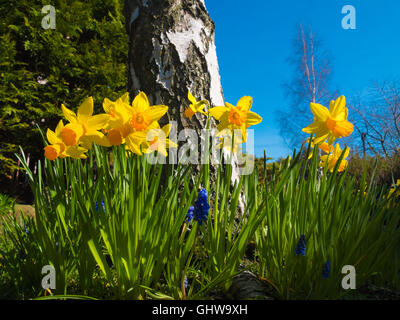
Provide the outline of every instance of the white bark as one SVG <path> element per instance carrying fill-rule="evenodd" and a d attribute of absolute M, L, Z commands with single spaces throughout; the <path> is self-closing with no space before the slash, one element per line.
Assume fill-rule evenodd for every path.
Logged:
<path fill-rule="evenodd" d="M 125 14 L 130 42 L 129 63 L 129 86 L 132 96 L 143 90 L 149 97 L 150 102 L 154 104 L 164 104 L 169 106 L 168 116 L 160 120 L 162 125 L 172 119 L 178 122 L 178 132 L 184 128 L 195 128 L 200 135 L 201 129 L 205 127 L 206 121 L 204 115 L 194 115 L 192 122 L 184 116 L 184 111 L 188 104 L 187 94 L 188 88 L 198 100 L 206 99 L 214 106 L 224 106 L 224 100 L 219 71 L 215 41 L 214 24 L 209 16 L 203 0 L 153 0 L 149 1 L 125 0 Z M 238 167 L 234 166 L 232 181 L 237 181 L 239 177 Z M 216 127 L 215 121 L 211 121 L 211 126 Z"/>

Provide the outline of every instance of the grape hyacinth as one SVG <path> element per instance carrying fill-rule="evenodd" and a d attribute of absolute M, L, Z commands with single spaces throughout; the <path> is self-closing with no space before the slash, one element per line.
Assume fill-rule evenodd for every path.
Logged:
<path fill-rule="evenodd" d="M 322 277 L 325 279 L 329 277 L 331 269 L 331 265 L 329 260 L 327 260 L 323 267 L 322 272 Z"/>
<path fill-rule="evenodd" d="M 99 206 L 98 202 L 96 202 L 95 207 L 96 211 L 99 211 Z M 101 202 L 103 210 L 105 213 L 105 205 L 103 201 Z"/>
<path fill-rule="evenodd" d="M 194 210 L 193 214 L 194 220 L 198 221 L 199 225 L 202 225 L 202 222 L 207 220 L 208 214 L 210 207 L 208 203 L 207 195 L 207 191 L 203 188 L 199 193 L 194 205 Z"/>
<path fill-rule="evenodd" d="M 189 209 L 186 215 L 186 219 L 189 224 L 193 218 L 194 211 L 194 207 L 192 206 L 190 207 L 189 208 Z"/>
<path fill-rule="evenodd" d="M 304 233 L 303 235 L 302 233 L 297 244 L 296 249 L 296 255 L 302 254 L 301 255 L 305 256 L 306 242 Z"/>

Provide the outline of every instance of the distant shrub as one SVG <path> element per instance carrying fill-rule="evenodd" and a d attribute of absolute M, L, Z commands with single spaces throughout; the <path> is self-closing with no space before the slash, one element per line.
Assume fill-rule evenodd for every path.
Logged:
<path fill-rule="evenodd" d="M 396 180 L 400 178 L 400 151 L 391 156 L 385 157 L 367 156 L 365 160 L 357 153 L 353 154 L 349 157 L 349 161 L 348 170 L 349 175 L 356 177 L 357 181 L 361 179 L 364 166 L 366 167 L 367 175 L 367 180 L 369 182 L 375 167 L 375 163 L 377 164 L 376 169 L 375 177 L 374 178 L 379 185 L 385 184 L 386 185 L 392 185 Z"/>

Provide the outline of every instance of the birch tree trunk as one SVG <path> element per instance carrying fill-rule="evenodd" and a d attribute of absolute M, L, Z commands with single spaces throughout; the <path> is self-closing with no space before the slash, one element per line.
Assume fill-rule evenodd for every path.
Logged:
<path fill-rule="evenodd" d="M 144 91 L 148 96 L 151 104 L 164 104 L 169 106 L 168 118 L 178 121 L 179 130 L 183 128 L 205 128 L 205 117 L 196 114 L 192 121 L 184 117 L 184 110 L 188 105 L 187 92 L 188 88 L 197 99 L 207 99 L 214 105 L 224 105 L 224 100 L 220 81 L 214 36 L 214 26 L 202 0 L 125 0 L 125 6 L 126 28 L 129 35 L 129 59 L 128 64 L 130 93 L 135 95 L 140 91 Z"/>
<path fill-rule="evenodd" d="M 176 121 L 178 133 L 185 128 L 195 129 L 200 137 L 200 130 L 206 126 L 206 117 L 201 114 L 197 114 L 190 120 L 184 116 L 184 110 L 189 104 L 187 94 L 189 89 L 197 100 L 206 99 L 214 106 L 224 106 L 224 99 L 221 84 L 215 44 L 214 24 L 208 13 L 203 0 L 125 0 L 125 9 L 126 27 L 129 38 L 129 57 L 128 65 L 129 75 L 128 84 L 131 98 L 140 91 L 144 91 L 148 96 L 151 105 L 163 104 L 169 106 L 168 114 L 159 121 L 161 126 L 172 120 Z M 239 174 L 236 165 L 232 179 L 237 181 Z M 211 127 L 216 127 L 215 121 L 211 118 Z"/>
<path fill-rule="evenodd" d="M 224 98 L 220 78 L 215 43 L 214 24 L 207 11 L 203 0 L 125 0 L 125 9 L 126 26 L 129 37 L 129 59 L 128 63 L 129 77 L 128 83 L 131 99 L 142 90 L 147 94 L 151 105 L 163 104 L 169 106 L 168 114 L 160 120 L 160 126 L 172 120 L 176 121 L 178 126 L 177 131 L 187 128 L 195 129 L 200 137 L 200 132 L 206 125 L 206 117 L 200 114 L 193 116 L 192 121 L 185 117 L 184 110 L 189 104 L 187 93 L 189 89 L 197 100 L 207 99 L 214 106 L 224 106 Z M 247 281 L 248 287 L 239 284 L 234 287 L 237 292 L 254 292 L 253 282 Z M 233 166 L 232 182 L 238 181 L 239 177 L 237 158 Z M 240 196 L 238 213 L 244 213 L 244 197 Z M 216 127 L 215 121 L 211 119 L 211 127 Z"/>

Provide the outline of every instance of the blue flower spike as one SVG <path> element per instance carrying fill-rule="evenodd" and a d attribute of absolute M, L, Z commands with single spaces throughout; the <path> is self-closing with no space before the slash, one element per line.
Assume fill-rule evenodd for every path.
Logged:
<path fill-rule="evenodd" d="M 330 276 L 331 269 L 331 265 L 329 260 L 327 260 L 323 267 L 322 272 L 322 276 L 325 280 L 326 279 Z"/>
<path fill-rule="evenodd" d="M 302 233 L 297 244 L 296 249 L 296 255 L 302 254 L 301 255 L 305 256 L 306 242 L 304 233 L 303 235 Z"/>
<path fill-rule="evenodd" d="M 96 211 L 99 211 L 99 206 L 98 202 L 96 202 L 95 207 Z M 102 206 L 103 212 L 105 212 L 105 205 L 103 201 L 101 202 Z"/>
<path fill-rule="evenodd" d="M 207 191 L 203 188 L 199 193 L 194 205 L 194 211 L 193 216 L 194 220 L 198 221 L 199 225 L 202 225 L 202 222 L 207 220 L 208 214 L 210 207 L 208 201 L 207 195 Z"/>
<path fill-rule="evenodd" d="M 194 207 L 192 206 L 190 207 L 189 208 L 189 209 L 186 215 L 186 219 L 189 224 L 193 218 L 194 211 Z"/>

